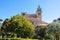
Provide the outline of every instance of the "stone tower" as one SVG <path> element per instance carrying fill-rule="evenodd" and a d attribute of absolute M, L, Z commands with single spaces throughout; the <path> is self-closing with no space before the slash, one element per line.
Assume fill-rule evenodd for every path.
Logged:
<path fill-rule="evenodd" d="M 36 14 L 40 20 L 41 22 L 42 20 L 42 11 L 40 7 L 40 5 L 38 5 L 38 7 L 36 11 Z"/>

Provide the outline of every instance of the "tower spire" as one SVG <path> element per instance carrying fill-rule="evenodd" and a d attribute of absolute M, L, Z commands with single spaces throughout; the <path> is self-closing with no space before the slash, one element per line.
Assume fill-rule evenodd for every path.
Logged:
<path fill-rule="evenodd" d="M 38 5 L 36 12 L 36 13 L 39 18 L 41 22 L 42 20 L 42 11 L 40 7 L 40 5 Z"/>
<path fill-rule="evenodd" d="M 37 10 L 40 10 L 40 5 L 38 5 Z"/>
<path fill-rule="evenodd" d="M 40 11 L 41 11 L 40 5 L 38 5 L 37 12 Z"/>

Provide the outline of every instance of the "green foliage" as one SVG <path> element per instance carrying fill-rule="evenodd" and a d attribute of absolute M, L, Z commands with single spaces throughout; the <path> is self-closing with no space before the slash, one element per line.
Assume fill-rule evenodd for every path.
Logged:
<path fill-rule="evenodd" d="M 24 38 L 31 37 L 34 33 L 34 27 L 32 23 L 30 21 L 23 17 L 19 15 L 17 15 L 13 16 L 11 19 L 7 19 L 3 22 L 2 29 L 5 33 L 15 34 L 13 33 L 17 34 L 18 37 L 23 37 Z"/>
<path fill-rule="evenodd" d="M 35 39 L 23 38 L 2 38 L 4 39 L 0 39 L 1 40 L 37 40 L 39 39 Z"/>
<path fill-rule="evenodd" d="M 51 33 L 55 33 L 56 32 L 60 33 L 59 29 L 60 31 L 60 22 L 54 22 L 50 24 L 48 29 L 49 29 L 50 34 Z"/>
<path fill-rule="evenodd" d="M 47 28 L 43 26 L 38 26 L 35 31 L 36 35 L 35 36 L 40 39 L 42 38 L 43 39 L 44 38 L 46 34 L 46 30 Z"/>
<path fill-rule="evenodd" d="M 1 18 L 0 21 L 3 21 Z"/>
<path fill-rule="evenodd" d="M 2 19 L 0 19 L 0 35 L 2 33 L 1 29 L 2 25 L 1 21 L 2 23 Z"/>
<path fill-rule="evenodd" d="M 1 30 L 2 22 L 4 20 L 0 19 L 0 28 Z"/>
<path fill-rule="evenodd" d="M 49 35 L 52 35 L 55 40 L 59 40 L 60 28 L 60 22 L 52 22 L 49 26 L 47 30 L 48 30 Z"/>

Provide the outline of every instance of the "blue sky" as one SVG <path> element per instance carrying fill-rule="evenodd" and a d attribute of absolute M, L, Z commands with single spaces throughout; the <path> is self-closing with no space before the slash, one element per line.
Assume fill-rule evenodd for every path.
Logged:
<path fill-rule="evenodd" d="M 27 12 L 33 14 L 31 13 L 35 13 L 38 6 L 39 4 L 42 9 L 42 20 L 48 22 L 49 23 L 53 21 L 55 19 L 59 18 L 60 16 L 60 0 L 0 0 L 0 19 L 1 17 L 4 21 L 4 19 L 12 17 L 13 15 L 20 14 L 22 12 Z"/>

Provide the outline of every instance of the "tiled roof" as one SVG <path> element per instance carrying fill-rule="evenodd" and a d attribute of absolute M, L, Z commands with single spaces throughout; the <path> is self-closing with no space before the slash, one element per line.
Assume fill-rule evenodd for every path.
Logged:
<path fill-rule="evenodd" d="M 39 22 L 40 20 L 40 18 L 35 14 L 26 14 L 25 17 L 32 21 Z"/>
<path fill-rule="evenodd" d="M 34 25 L 39 26 L 45 26 L 49 24 L 43 21 L 40 21 L 38 22 Z"/>
<path fill-rule="evenodd" d="M 38 16 L 35 14 L 26 14 L 25 17 L 30 17 L 28 18 L 33 17 Z"/>
<path fill-rule="evenodd" d="M 41 21 L 40 20 L 40 24 L 49 24 L 47 22 Z"/>
<path fill-rule="evenodd" d="M 40 19 L 36 14 L 27 14 L 23 17 L 25 17 L 31 21 L 36 23 L 35 24 L 35 25 L 40 26 L 46 25 L 49 24 L 41 20 Z"/>
<path fill-rule="evenodd" d="M 34 22 L 40 22 L 40 19 L 38 18 L 32 18 L 30 19 L 29 17 L 29 21 L 30 20 Z"/>

